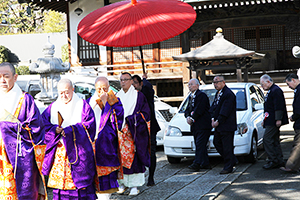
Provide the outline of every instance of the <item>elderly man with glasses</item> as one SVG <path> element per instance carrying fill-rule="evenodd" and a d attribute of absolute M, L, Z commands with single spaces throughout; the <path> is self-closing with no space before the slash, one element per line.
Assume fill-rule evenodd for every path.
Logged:
<path fill-rule="evenodd" d="M 232 172 L 234 166 L 237 162 L 237 159 L 234 154 L 234 133 L 237 128 L 236 117 L 236 97 L 234 93 L 226 86 L 224 76 L 214 76 L 213 83 L 216 90 L 217 90 L 214 101 L 210 109 L 212 117 L 212 127 L 215 128 L 214 137 L 213 143 L 217 150 L 219 154 L 223 157 L 225 165 L 223 169 L 219 174 L 227 174 Z"/>
<path fill-rule="evenodd" d="M 131 74 L 127 72 L 123 72 L 120 78 L 120 81 L 122 89 L 117 93 L 117 97 L 119 97 L 124 109 L 124 121 L 122 127 L 123 132 L 130 131 L 134 141 L 135 147 L 135 153 L 133 161 L 131 167 L 129 168 L 124 167 L 124 178 L 118 181 L 120 185 L 119 189 L 119 193 L 123 193 L 127 187 L 131 188 L 129 195 L 137 195 L 139 192 L 137 188 L 138 186 L 142 186 L 145 182 L 144 172 L 146 171 L 146 166 L 150 168 L 149 139 L 150 130 L 147 128 L 150 127 L 150 123 L 151 113 L 146 98 L 143 93 L 138 91 L 134 88 Z"/>

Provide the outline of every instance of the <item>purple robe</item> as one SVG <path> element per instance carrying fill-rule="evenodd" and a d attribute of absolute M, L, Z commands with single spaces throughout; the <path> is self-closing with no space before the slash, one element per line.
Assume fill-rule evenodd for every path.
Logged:
<path fill-rule="evenodd" d="M 40 144 L 43 142 L 45 134 L 43 122 L 39 111 L 37 107 L 34 102 L 34 99 L 29 94 L 25 94 L 25 95 L 18 118 L 22 126 L 20 134 L 22 139 L 21 146 L 21 154 L 23 155 L 17 157 L 17 162 L 16 183 L 18 199 L 21 200 L 33 199 L 37 199 L 38 195 L 39 183 L 39 171 L 36 164 L 35 158 L 34 151 L 29 135 L 28 131 L 24 129 L 27 124 L 31 128 L 31 132 L 34 144 Z M 17 134 L 18 124 L 16 123 L 1 121 L 0 123 L 0 127 L 8 158 L 14 169 L 15 167 L 15 158 L 16 152 Z"/>
<path fill-rule="evenodd" d="M 102 111 L 101 115 L 99 131 L 98 137 L 95 144 L 96 150 L 96 162 L 98 166 L 113 167 L 121 166 L 120 165 L 118 154 L 118 146 L 117 129 L 113 113 L 113 109 L 115 110 L 118 122 L 118 129 L 121 130 L 123 122 L 124 114 L 123 106 L 118 98 L 119 102 L 118 102 L 113 105 L 111 107 L 107 101 L 106 104 Z M 119 187 L 117 180 L 118 176 L 117 175 L 117 170 L 108 175 L 99 177 L 100 190 L 102 191 L 111 189 Z M 90 98 L 86 101 L 90 102 Z"/>
<path fill-rule="evenodd" d="M 94 159 L 92 146 L 90 142 L 86 132 L 82 124 L 83 123 L 87 129 L 92 141 L 95 135 L 96 125 L 94 118 L 94 114 L 92 109 L 84 99 L 82 114 L 82 119 L 81 123 L 74 124 L 73 126 L 76 137 L 76 144 L 78 151 L 78 158 L 77 162 L 71 165 L 71 173 L 73 181 L 75 185 L 78 189 L 84 188 L 89 186 L 93 183 L 95 174 L 95 163 Z M 61 138 L 62 138 L 67 153 L 68 159 L 72 162 L 76 160 L 76 151 L 74 146 L 72 126 L 65 127 L 64 129 L 66 137 L 64 137 L 60 134 L 56 134 L 55 131 L 58 125 L 50 123 L 51 115 L 50 117 L 51 112 L 52 102 L 43 113 L 42 116 L 45 126 L 46 135 L 45 136 L 45 143 L 47 144 L 46 153 L 43 165 L 43 171 L 42 171 L 44 175 L 49 175 L 55 156 L 57 145 Z"/>
<path fill-rule="evenodd" d="M 149 142 L 149 136 L 148 127 L 145 121 L 142 117 L 140 113 L 142 113 L 144 116 L 147 122 L 150 121 L 151 113 L 146 99 L 144 95 L 140 92 L 138 92 L 138 95 L 136 105 L 133 114 L 131 115 L 126 116 L 125 120 L 128 125 L 132 135 L 135 141 L 136 150 L 134 158 L 132 165 L 130 169 L 124 168 L 124 174 L 144 173 L 146 169 L 145 166 L 149 167 L 150 165 Z"/>

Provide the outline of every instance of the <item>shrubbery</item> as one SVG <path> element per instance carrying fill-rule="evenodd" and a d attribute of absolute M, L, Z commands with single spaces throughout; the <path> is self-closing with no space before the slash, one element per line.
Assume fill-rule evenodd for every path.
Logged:
<path fill-rule="evenodd" d="M 61 48 L 61 54 L 63 55 L 61 55 L 63 63 L 64 62 L 69 62 L 69 57 L 68 44 L 64 44 L 66 45 L 62 45 Z"/>
<path fill-rule="evenodd" d="M 29 75 L 30 74 L 29 67 L 27 66 L 20 66 L 16 67 L 16 73 L 19 75 Z"/>
<path fill-rule="evenodd" d="M 0 45 L 0 63 L 7 62 L 9 62 L 9 49 L 4 46 Z"/>

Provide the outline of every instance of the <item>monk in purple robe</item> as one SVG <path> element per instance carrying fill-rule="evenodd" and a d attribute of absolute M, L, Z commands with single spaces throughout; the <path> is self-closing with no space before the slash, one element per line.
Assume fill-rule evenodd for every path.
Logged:
<path fill-rule="evenodd" d="M 120 81 L 122 89 L 117 93 L 117 97 L 119 97 L 122 103 L 124 110 L 124 118 L 123 127 L 127 124 L 130 131 L 134 140 L 135 145 L 136 149 L 133 161 L 130 169 L 128 168 L 124 168 L 124 178 L 119 180 L 120 187 L 118 193 L 123 193 L 127 187 L 131 189 L 129 195 L 136 195 L 139 193 L 138 186 L 142 186 L 145 182 L 145 175 L 144 175 L 146 168 L 150 166 L 149 139 L 149 132 L 151 112 L 149 107 L 145 96 L 140 92 L 136 90 L 132 85 L 133 81 L 130 73 L 125 72 L 120 76 Z"/>
<path fill-rule="evenodd" d="M 36 161 L 32 142 L 33 144 L 42 144 L 45 136 L 44 128 L 40 114 L 38 109 L 34 102 L 34 99 L 28 93 L 23 93 L 19 86 L 15 84 L 18 75 L 15 72 L 14 66 L 6 62 L 0 64 L 0 133 L 0 186 L 0 197 L 11 200 L 40 199 L 39 193 L 40 175 Z"/>
<path fill-rule="evenodd" d="M 42 116 L 45 126 L 46 135 L 45 138 L 45 142 L 47 146 L 45 158 L 43 165 L 43 174 L 49 176 L 48 183 L 48 187 L 54 188 L 53 191 L 53 199 L 56 200 L 78 199 L 83 200 L 90 200 L 97 199 L 95 192 L 94 180 L 95 172 L 95 162 L 93 154 L 92 142 L 95 136 L 96 126 L 94 116 L 94 112 L 86 101 L 81 99 L 74 93 L 74 89 L 70 80 L 68 79 L 63 79 L 59 81 L 57 86 L 59 94 L 58 99 L 47 107 Z"/>
<path fill-rule="evenodd" d="M 95 82 L 95 88 L 96 92 L 94 94 L 91 98 L 87 100 L 94 111 L 96 120 L 97 128 L 95 140 L 95 151 L 97 167 L 100 190 L 100 193 L 112 193 L 117 191 L 119 186 L 117 181 L 118 177 L 118 172 L 120 169 L 120 163 L 118 155 L 118 128 L 120 131 L 123 123 L 123 119 L 124 111 L 122 105 L 120 101 L 115 95 L 111 89 L 109 92 L 109 80 L 105 77 L 98 77 Z M 108 194 L 102 194 L 97 196 L 101 198 L 101 197 Z M 117 120 L 118 127 L 117 128 L 116 121 Z"/>

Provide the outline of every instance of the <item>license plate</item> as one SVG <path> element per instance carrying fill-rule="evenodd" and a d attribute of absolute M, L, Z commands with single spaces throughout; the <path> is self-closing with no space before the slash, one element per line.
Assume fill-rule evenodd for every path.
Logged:
<path fill-rule="evenodd" d="M 196 150 L 196 146 L 194 142 L 195 141 L 191 141 L 191 150 L 194 151 Z M 213 147 L 213 143 L 212 145 L 210 141 L 208 141 L 206 146 L 208 151 L 209 149 L 210 151 L 211 147 Z"/>

